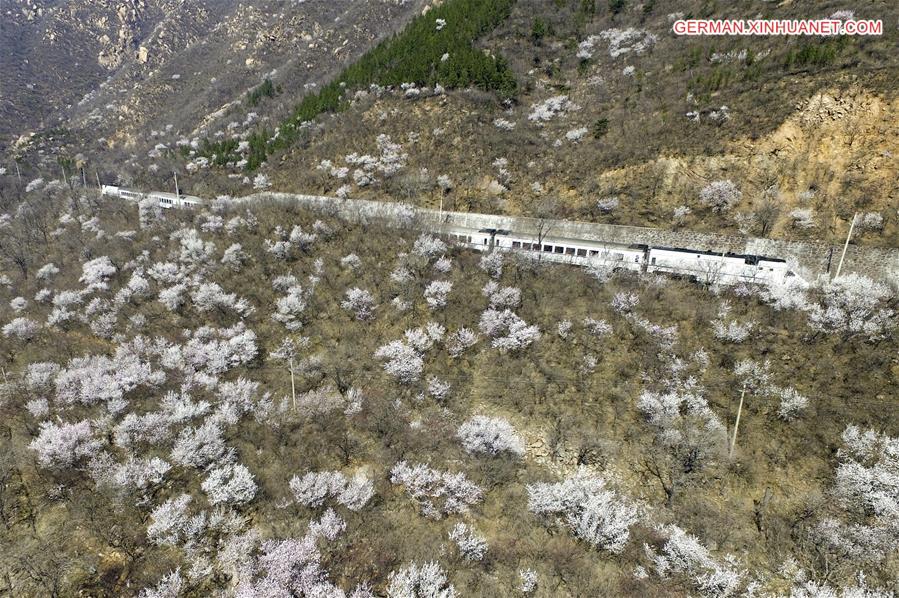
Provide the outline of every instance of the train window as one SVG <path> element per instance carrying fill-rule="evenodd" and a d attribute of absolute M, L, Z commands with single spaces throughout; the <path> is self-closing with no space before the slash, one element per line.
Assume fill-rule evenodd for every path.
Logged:
<path fill-rule="evenodd" d="M 552 252 L 553 248 L 553 246 L 549 245 L 543 245 L 543 251 L 546 252 Z"/>
<path fill-rule="evenodd" d="M 564 253 L 565 248 L 561 246 L 556 246 L 555 249 L 555 253 L 560 254 Z"/>
<path fill-rule="evenodd" d="M 521 247 L 521 242 L 515 241 L 512 242 L 512 247 L 518 249 L 522 248 Z"/>
<path fill-rule="evenodd" d="M 597 250 L 591 250 L 590 249 L 589 254 L 591 257 L 599 255 L 599 251 Z"/>
<path fill-rule="evenodd" d="M 585 249 L 577 249 L 577 256 L 581 256 L 582 257 L 587 255 L 587 250 Z"/>
<path fill-rule="evenodd" d="M 472 237 L 470 236 L 465 237 L 467 238 L 467 242 L 470 243 L 472 242 Z"/>
<path fill-rule="evenodd" d="M 640 256 L 636 255 L 635 257 L 634 255 L 634 262 L 637 263 L 639 262 Z"/>
<path fill-rule="evenodd" d="M 488 244 L 488 240 L 486 238 L 483 240 L 483 244 L 486 245 Z"/>
<path fill-rule="evenodd" d="M 574 255 L 575 253 L 575 248 L 572 248 L 568 247 L 570 248 L 565 248 L 565 253 L 569 255 Z"/>
<path fill-rule="evenodd" d="M 656 257 L 652 257 L 651 260 L 651 264 L 654 265 L 656 264 Z"/>

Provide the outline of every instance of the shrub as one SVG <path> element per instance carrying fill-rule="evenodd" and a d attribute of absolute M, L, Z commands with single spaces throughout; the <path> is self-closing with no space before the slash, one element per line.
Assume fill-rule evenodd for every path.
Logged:
<path fill-rule="evenodd" d="M 457 435 L 466 451 L 475 454 L 484 454 L 495 456 L 502 452 L 507 452 L 517 457 L 523 456 L 525 451 L 523 441 L 509 422 L 502 418 L 478 415 L 469 419 L 458 428 Z"/>

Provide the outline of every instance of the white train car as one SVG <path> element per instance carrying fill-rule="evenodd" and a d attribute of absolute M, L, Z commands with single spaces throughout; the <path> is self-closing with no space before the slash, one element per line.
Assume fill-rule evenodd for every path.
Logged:
<path fill-rule="evenodd" d="M 541 238 L 531 235 L 488 229 L 479 230 L 460 227 L 445 227 L 441 233 L 444 237 L 480 251 L 486 251 L 492 248 L 502 251 L 526 252 L 543 260 L 587 267 L 601 265 L 617 270 L 642 271 L 646 247 L 634 245 L 629 246 L 549 236 Z"/>
<path fill-rule="evenodd" d="M 558 237 L 545 237 L 541 239 L 513 234 L 496 236 L 496 246 L 501 250 L 521 251 L 539 255 L 544 260 L 587 267 L 596 266 L 603 266 L 616 270 L 642 271 L 646 248 L 636 245 L 629 246 Z"/>
<path fill-rule="evenodd" d="M 667 273 L 687 277 L 706 284 L 721 284 L 730 285 L 742 282 L 764 284 L 783 284 L 792 279 L 797 281 L 796 275 L 783 260 L 758 256 L 697 251 L 688 249 L 651 247 L 648 251 L 646 271 Z"/>
<path fill-rule="evenodd" d="M 119 197 L 120 189 L 118 186 L 108 185 L 101 185 L 101 195 L 111 196 L 115 197 Z"/>
<path fill-rule="evenodd" d="M 145 198 L 155 199 L 161 208 L 167 209 L 174 208 L 193 208 L 203 205 L 203 200 L 198 197 L 184 194 L 178 195 L 169 192 L 153 191 L 145 193 L 111 185 L 103 185 L 101 188 L 101 194 L 131 201 L 139 201 Z"/>
<path fill-rule="evenodd" d="M 616 270 L 665 273 L 688 278 L 702 283 L 732 285 L 742 282 L 760 284 L 775 284 L 804 283 L 784 260 L 754 255 L 725 254 L 679 248 L 649 247 L 642 245 L 625 245 L 549 236 L 543 238 L 504 230 L 455 227 L 444 227 L 440 234 L 448 239 L 480 251 L 490 250 L 524 252 L 538 256 L 542 260 L 588 267 L 601 266 Z"/>
<path fill-rule="evenodd" d="M 200 206 L 204 203 L 201 198 L 195 196 L 185 195 L 177 195 L 173 193 L 155 191 L 147 194 L 146 197 L 157 200 L 160 207 L 165 209 L 176 208 L 192 208 Z"/>

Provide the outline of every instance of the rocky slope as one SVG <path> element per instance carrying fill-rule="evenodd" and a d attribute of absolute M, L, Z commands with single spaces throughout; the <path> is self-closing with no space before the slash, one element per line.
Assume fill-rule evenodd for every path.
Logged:
<path fill-rule="evenodd" d="M 238 2 L 231 0 L 133 0 L 45 1 L 30 0 L 12 5 L 5 11 L 0 43 L 11 51 L 4 53 L 4 88 L 11 90 L 2 103 L 0 142 L 60 125 L 84 144 L 102 137 L 109 145 L 132 148 L 157 134 L 184 134 L 226 115 L 231 106 L 239 105 L 246 92 L 270 76 L 278 85 L 287 106 L 347 61 L 351 61 L 420 10 L 423 2 L 386 0 L 377 2 L 268 0 Z M 27 136 L 15 148 L 27 150 Z M 269 107 L 270 116 L 278 114 L 278 105 Z"/>

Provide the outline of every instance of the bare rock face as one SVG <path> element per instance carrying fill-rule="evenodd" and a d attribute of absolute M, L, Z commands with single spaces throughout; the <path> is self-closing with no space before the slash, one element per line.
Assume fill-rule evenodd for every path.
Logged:
<path fill-rule="evenodd" d="M 149 51 L 146 47 L 142 46 L 138 49 L 137 57 L 137 61 L 142 64 L 148 63 L 149 55 Z"/>

